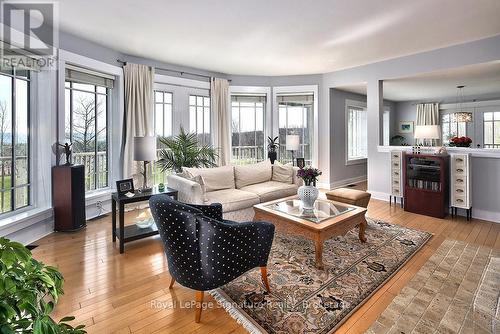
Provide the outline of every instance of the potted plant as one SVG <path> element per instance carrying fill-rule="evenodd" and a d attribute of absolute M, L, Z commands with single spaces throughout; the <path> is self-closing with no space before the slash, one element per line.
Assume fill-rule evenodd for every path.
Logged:
<path fill-rule="evenodd" d="M 0 238 L 0 333 L 32 333 L 36 334 L 59 333 L 85 334 L 84 325 L 73 327 L 67 323 L 75 317 L 64 317 L 57 323 L 50 315 L 63 291 L 62 287 L 64 279 L 60 272 L 55 267 L 47 266 L 33 258 L 31 252 L 21 244 L 4 238 Z"/>
<path fill-rule="evenodd" d="M 157 163 L 163 172 L 167 170 L 172 170 L 178 173 L 182 172 L 182 167 L 192 167 L 196 168 L 209 167 L 215 167 L 218 155 L 216 150 L 210 144 L 201 145 L 198 141 L 197 134 L 193 133 L 186 133 L 183 127 L 181 127 L 179 135 L 172 137 L 164 137 L 159 139 L 164 148 L 159 153 L 159 159 Z"/>
<path fill-rule="evenodd" d="M 319 193 L 318 189 L 312 184 L 316 183 L 317 179 L 322 173 L 318 168 L 307 166 L 297 171 L 297 177 L 301 178 L 304 182 L 303 186 L 299 187 L 298 192 L 298 197 L 302 202 L 304 211 L 312 211 L 314 208 L 314 203 L 318 197 Z"/>
<path fill-rule="evenodd" d="M 268 157 L 273 165 L 276 160 L 277 160 L 277 151 L 276 151 L 279 147 L 279 145 L 277 141 L 278 140 L 278 136 L 271 138 L 269 135 L 268 140 L 268 146 L 267 144 L 268 152 Z"/>
<path fill-rule="evenodd" d="M 464 136 L 460 137 L 454 137 L 450 139 L 450 141 L 449 146 L 456 147 L 470 147 L 472 142 L 472 139 L 468 137 Z"/>

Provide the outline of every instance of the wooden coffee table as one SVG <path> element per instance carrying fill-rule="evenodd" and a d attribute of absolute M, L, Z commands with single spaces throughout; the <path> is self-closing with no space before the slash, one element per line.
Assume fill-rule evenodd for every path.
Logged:
<path fill-rule="evenodd" d="M 277 230 L 287 233 L 303 236 L 314 241 L 315 247 L 315 259 L 317 268 L 323 269 L 323 264 L 322 257 L 324 241 L 334 236 L 343 235 L 353 228 L 359 225 L 359 238 L 361 242 L 366 242 L 365 231 L 367 224 L 365 217 L 367 209 L 343 203 L 328 200 L 318 199 L 315 204 L 315 212 L 304 215 L 301 209 L 301 203 L 297 196 L 293 196 L 273 201 L 260 204 L 254 206 L 255 216 L 253 221 L 267 221 L 273 223 Z"/>

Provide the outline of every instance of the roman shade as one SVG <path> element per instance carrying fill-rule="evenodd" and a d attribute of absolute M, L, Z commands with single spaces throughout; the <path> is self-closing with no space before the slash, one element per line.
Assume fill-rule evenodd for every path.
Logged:
<path fill-rule="evenodd" d="M 6 60 L 10 57 L 16 58 L 15 66 L 17 70 L 40 71 L 40 67 L 38 63 L 36 58 L 31 54 L 20 48 L 13 48 L 12 45 L 7 43 L 0 40 L 0 49 L 6 51 L 4 50 L 9 50 L 9 54 L 4 54 L 3 56 Z M 6 67 L 6 62 L 4 61 L 3 67 Z"/>
<path fill-rule="evenodd" d="M 67 81 L 85 84 L 89 84 L 93 85 L 100 86 L 112 89 L 114 85 L 115 76 L 99 72 L 70 64 L 66 64 L 65 69 L 65 76 Z"/>
<path fill-rule="evenodd" d="M 231 101 L 233 102 L 237 102 L 256 103 L 265 103 L 266 101 L 266 94 L 262 95 L 244 94 L 240 95 L 236 94 L 231 96 Z"/>
<path fill-rule="evenodd" d="M 314 97 L 313 93 L 303 93 L 299 94 L 296 93 L 292 94 L 281 94 L 276 97 L 278 103 L 285 103 L 289 104 L 293 103 L 302 104 L 310 104 L 314 102 Z"/>

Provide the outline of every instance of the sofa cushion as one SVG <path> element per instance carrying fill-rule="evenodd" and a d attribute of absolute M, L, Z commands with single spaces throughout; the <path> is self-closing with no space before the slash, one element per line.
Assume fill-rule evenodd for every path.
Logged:
<path fill-rule="evenodd" d="M 209 203 L 221 203 L 223 208 L 223 212 L 229 212 L 247 208 L 251 207 L 256 204 L 259 204 L 259 196 L 253 193 L 240 190 L 236 189 L 225 189 L 205 193 Z"/>
<path fill-rule="evenodd" d="M 272 176 L 272 166 L 269 160 L 266 160 L 259 163 L 248 165 L 235 166 L 235 182 L 236 188 L 240 189 L 245 186 L 259 183 L 264 182 L 270 181 Z"/>
<path fill-rule="evenodd" d="M 253 193 L 259 196 L 260 202 L 266 202 L 285 197 L 295 195 L 297 194 L 298 186 L 294 184 L 285 183 L 274 181 L 270 181 L 262 183 L 252 185 L 241 188 L 244 191 Z"/>
<path fill-rule="evenodd" d="M 293 182 L 293 178 L 294 170 L 293 166 L 288 164 L 284 165 L 281 164 L 277 162 L 276 161 L 272 168 L 272 181 L 282 182 L 292 184 Z"/>
<path fill-rule="evenodd" d="M 205 191 L 210 192 L 225 189 L 235 189 L 234 174 L 234 166 L 223 166 L 222 167 L 210 168 L 183 168 L 183 172 L 184 170 L 193 176 L 201 175 L 205 184 Z"/>

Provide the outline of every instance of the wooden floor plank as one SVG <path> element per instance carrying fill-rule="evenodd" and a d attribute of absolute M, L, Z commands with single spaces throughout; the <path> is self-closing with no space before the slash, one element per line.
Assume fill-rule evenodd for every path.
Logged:
<path fill-rule="evenodd" d="M 195 324 L 193 309 L 186 307 L 178 307 L 180 303 L 189 303 L 194 297 L 194 292 L 177 284 L 172 291 L 168 289 L 170 277 L 159 236 L 127 244 L 125 254 L 119 254 L 117 245 L 111 242 L 111 220 L 108 216 L 88 223 L 87 229 L 74 233 L 54 233 L 38 241 L 38 247 L 33 250 L 34 257 L 48 264 L 57 266 L 65 277 L 65 293 L 53 314 L 57 318 L 67 315 L 74 315 L 78 318 L 73 323 L 84 323 L 90 333 L 245 333 L 244 329 L 219 306 L 202 311 L 202 322 Z M 468 222 L 463 217 L 439 219 L 406 212 L 398 206 L 391 206 L 386 202 L 371 199 L 367 214 L 370 217 L 432 233 L 433 237 L 417 254 L 346 321 L 338 329 L 337 333 L 363 333 L 380 314 L 446 238 L 452 238 L 474 244 L 500 249 L 500 225 L 475 219 Z M 125 214 L 130 224 L 140 211 L 130 211 Z M 151 306 L 152 301 L 163 302 L 167 307 L 160 309 Z M 206 299 L 217 305 L 211 296 Z"/>

